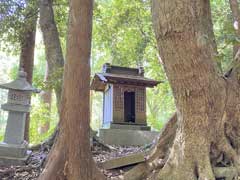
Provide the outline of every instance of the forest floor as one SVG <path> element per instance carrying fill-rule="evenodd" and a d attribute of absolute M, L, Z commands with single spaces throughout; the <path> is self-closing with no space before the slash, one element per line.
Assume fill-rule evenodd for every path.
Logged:
<path fill-rule="evenodd" d="M 18 166 L 0 166 L 0 179 L 3 180 L 36 180 L 43 169 L 44 163 L 49 152 L 50 148 L 44 147 L 46 148 L 41 148 L 37 151 L 34 151 L 26 163 L 26 165 Z M 122 157 L 132 153 L 142 152 L 145 148 L 141 147 L 137 147 L 131 146 L 133 147 L 113 146 L 105 146 L 108 148 L 102 147 L 100 146 L 95 144 L 92 148 L 92 152 L 94 160 L 98 164 L 111 159 L 119 157 Z M 101 169 L 102 172 L 109 178 L 122 174 L 126 171 L 132 167 L 122 167 L 124 168 L 120 168 L 111 170 L 107 170 Z"/>

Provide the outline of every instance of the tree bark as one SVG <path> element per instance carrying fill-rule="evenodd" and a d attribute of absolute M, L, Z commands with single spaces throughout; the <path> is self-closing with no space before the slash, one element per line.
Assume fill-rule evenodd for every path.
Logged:
<path fill-rule="evenodd" d="M 31 85 L 32 83 L 33 70 L 34 62 L 34 56 L 35 42 L 36 28 L 37 16 L 34 16 L 29 19 L 26 19 L 26 21 L 24 24 L 25 27 L 24 28 L 23 34 L 20 39 L 20 45 L 21 49 L 20 56 L 20 60 L 19 69 L 23 68 L 24 70 L 27 74 L 27 80 Z M 25 141 L 29 141 L 29 130 L 30 118 L 29 113 L 27 113 L 26 120 L 24 136 Z"/>
<path fill-rule="evenodd" d="M 214 145 L 234 162 L 236 168 L 239 168 L 239 161 L 235 151 L 231 146 L 225 135 L 225 130 L 226 122 L 225 114 L 227 114 L 227 100 L 229 91 L 227 81 L 217 75 L 217 69 L 214 63 L 214 49 L 215 45 L 212 26 L 210 7 L 209 1 L 199 0 L 201 1 L 192 1 L 188 0 L 182 1 L 177 0 L 160 2 L 159 0 L 153 0 L 153 23 L 159 49 L 164 65 L 165 70 L 172 88 L 177 109 L 178 124 L 179 124 L 173 146 L 166 163 L 163 168 L 157 176 L 158 179 L 168 180 L 173 179 L 177 180 L 184 179 L 189 180 L 202 179 L 214 180 L 215 176 L 212 169 L 212 158 L 210 154 L 213 150 Z"/>
<path fill-rule="evenodd" d="M 41 0 L 40 3 L 40 25 L 43 35 L 43 37 L 45 48 L 46 59 L 48 63 L 49 73 L 50 79 L 50 83 L 54 84 L 53 87 L 56 95 L 58 111 L 60 112 L 61 93 L 62 89 L 62 73 L 64 64 L 64 60 L 58 32 L 56 24 L 54 18 L 54 14 L 52 6 L 52 0 Z"/>
<path fill-rule="evenodd" d="M 56 143 L 51 151 L 45 168 L 39 179 L 42 180 L 57 180 L 61 179 L 76 180 L 100 180 L 106 178 L 97 169 L 91 155 L 89 138 L 90 136 L 90 120 L 89 105 L 90 83 L 90 60 L 91 42 L 92 20 L 93 1 L 89 0 L 71 0 L 70 2 L 69 23 L 66 62 L 64 70 L 64 77 L 63 92 L 60 119 L 60 131 Z"/>
<path fill-rule="evenodd" d="M 135 174 L 128 178 L 124 178 L 132 180 L 137 176 L 141 179 L 164 180 L 213 180 L 220 177 L 228 179 L 232 179 L 237 176 L 233 171 L 230 173 L 232 166 L 238 174 L 240 171 L 239 151 L 240 144 L 239 139 L 239 118 L 240 109 L 239 102 L 240 98 L 238 81 L 232 76 L 227 78 L 218 75 L 217 68 L 214 59 L 216 46 L 213 33 L 211 17 L 210 5 L 209 1 L 203 0 L 196 1 L 186 0 L 153 0 L 152 11 L 153 24 L 160 55 L 168 78 L 172 89 L 177 110 L 177 128 L 170 128 L 170 132 L 175 131 L 175 139 L 172 138 L 174 134 L 167 132 L 160 136 L 159 140 L 162 144 L 156 147 L 155 152 L 150 156 L 146 162 L 138 166 L 138 170 L 135 169 Z M 166 127 L 174 127 L 171 122 L 175 121 L 169 121 Z M 163 148 L 171 147 L 169 151 L 159 151 Z M 221 168 L 226 169 L 229 173 L 222 173 Z M 126 174 L 125 177 L 133 172 L 134 169 Z"/>
<path fill-rule="evenodd" d="M 124 174 L 124 180 L 141 180 L 145 179 L 154 171 L 158 170 L 163 167 L 163 166 L 166 161 L 167 154 L 169 154 L 171 146 L 172 146 L 174 138 L 175 138 L 177 126 L 177 115 L 175 112 L 174 114 L 168 121 L 160 133 L 158 142 L 147 158 L 146 162 L 140 164 L 136 166 L 131 170 Z"/>

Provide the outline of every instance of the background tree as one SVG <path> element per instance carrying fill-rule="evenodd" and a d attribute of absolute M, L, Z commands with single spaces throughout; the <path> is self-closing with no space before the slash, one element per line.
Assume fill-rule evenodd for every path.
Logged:
<path fill-rule="evenodd" d="M 59 36 L 58 30 L 55 22 L 53 9 L 52 4 L 52 0 L 41 0 L 40 3 L 40 26 L 43 34 L 43 38 L 45 47 L 45 51 L 47 63 L 48 71 L 46 71 L 50 74 L 48 76 L 47 83 L 51 86 L 47 89 L 51 89 L 52 86 L 55 91 L 57 102 L 57 106 L 60 111 L 61 92 L 62 88 L 62 73 L 64 64 L 64 60 L 60 41 Z"/>
<path fill-rule="evenodd" d="M 52 98 L 52 90 L 48 88 L 46 89 L 41 91 L 41 99 L 44 107 L 45 106 L 47 109 L 47 113 L 49 117 L 51 114 Z M 50 124 L 50 122 L 49 121 L 45 121 L 42 125 L 41 123 L 40 130 L 39 129 L 40 133 L 40 134 L 44 134 L 45 133 L 49 130 Z M 49 67 L 47 62 L 46 65 L 44 80 L 44 84 L 48 83 L 50 78 Z"/>
<path fill-rule="evenodd" d="M 22 35 L 20 38 L 20 60 L 19 69 L 23 68 L 24 70 L 27 74 L 27 80 L 31 85 L 32 83 L 33 74 L 34 60 L 35 38 L 36 34 L 37 14 L 38 5 L 36 3 L 28 2 L 25 15 L 25 20 L 22 26 L 24 26 L 23 30 Z M 30 117 L 30 113 L 27 113 L 26 118 L 25 127 L 25 131 L 24 136 L 25 140 L 29 142 L 29 131 Z M 36 14 L 32 14 L 35 12 Z"/>
<path fill-rule="evenodd" d="M 89 104 L 90 82 L 90 63 L 91 37 L 93 1 L 83 0 L 71 0 L 70 3 L 68 36 L 67 47 L 66 62 L 64 70 L 64 78 L 63 93 L 61 109 L 60 131 L 56 143 L 50 153 L 45 169 L 39 179 L 47 180 L 62 179 L 67 179 L 71 180 L 78 179 L 86 180 L 97 179 L 104 179 L 102 174 L 99 173 L 91 156 L 89 136 L 90 129 L 89 124 L 90 114 Z"/>

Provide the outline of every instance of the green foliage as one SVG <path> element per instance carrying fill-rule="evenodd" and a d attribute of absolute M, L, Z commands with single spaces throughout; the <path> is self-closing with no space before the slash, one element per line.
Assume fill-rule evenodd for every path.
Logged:
<path fill-rule="evenodd" d="M 5 128 L 7 120 L 7 115 L 6 111 L 0 110 L 0 142 L 3 140 L 4 136 Z M 5 100 L 4 104 L 6 102 Z"/>
<path fill-rule="evenodd" d="M 116 65 L 125 65 L 134 67 L 138 65 L 143 65 L 144 59 L 145 50 L 147 46 L 154 42 L 153 33 L 151 25 L 150 4 L 148 1 L 144 1 L 134 0 L 130 3 L 126 0 L 119 0 L 117 1 L 98 1 L 95 6 L 94 11 L 94 17 L 93 40 L 93 51 L 97 51 L 98 56 L 100 56 L 101 61 L 108 61 Z"/>
<path fill-rule="evenodd" d="M 101 128 L 102 123 L 103 109 L 103 97 L 102 93 L 98 92 L 92 92 L 91 95 L 91 108 L 92 106 L 91 113 L 91 124 L 90 124 L 92 129 L 97 131 L 100 127 Z"/>
<path fill-rule="evenodd" d="M 48 81 L 48 82 L 45 83 L 43 89 L 56 89 L 54 88 L 60 89 L 62 85 L 63 68 L 64 67 L 58 67 L 60 68 L 56 68 L 54 71 L 54 73 L 52 73 Z"/>
<path fill-rule="evenodd" d="M 4 139 L 4 135 L 2 134 L 0 134 L 0 141 L 2 142 Z"/>
<path fill-rule="evenodd" d="M 10 70 L 9 76 L 11 80 L 12 78 L 12 80 L 17 78 L 17 75 L 19 68 L 17 64 L 14 64 L 14 65 Z"/>
<path fill-rule="evenodd" d="M 233 58 L 233 45 L 239 42 L 238 38 L 235 34 L 233 27 L 232 18 L 232 14 L 230 8 L 229 1 L 223 0 L 213 0 L 211 1 L 212 11 L 212 17 L 214 26 L 214 33 L 216 38 L 216 42 L 218 47 L 218 57 L 216 57 L 217 61 L 221 62 L 222 68 L 224 73 L 227 70 Z"/>
<path fill-rule="evenodd" d="M 7 1 L 0 1 L 0 50 L 11 53 L 12 54 L 17 54 L 19 47 L 20 43 L 22 43 L 22 39 L 24 35 L 25 30 L 33 27 L 33 23 L 36 23 L 36 20 L 38 12 L 38 1 L 34 0 L 9 0 Z"/>
<path fill-rule="evenodd" d="M 44 78 L 46 69 L 46 61 L 43 52 L 41 52 L 35 59 L 35 64 L 33 72 L 33 86 L 39 89 L 43 90 L 47 90 L 54 89 L 55 87 L 59 88 L 61 87 L 61 83 L 63 71 L 63 68 L 57 68 L 55 69 L 53 75 L 52 73 L 48 81 L 49 82 L 44 82 Z M 15 64 L 11 69 L 9 75 L 11 79 L 15 79 L 17 77 L 18 69 L 19 69 L 18 64 Z"/>
<path fill-rule="evenodd" d="M 169 83 L 162 83 L 157 87 L 151 90 L 148 90 L 147 93 L 147 118 L 148 124 L 152 126 L 155 129 L 160 130 L 166 121 L 167 120 L 170 118 L 175 111 L 175 108 L 174 99 L 173 99 L 171 90 L 169 86 Z"/>
<path fill-rule="evenodd" d="M 42 60 L 41 61 L 41 56 L 38 60 L 38 64 L 37 62 L 35 66 L 34 65 L 33 76 L 33 80 L 32 85 L 37 88 L 43 90 L 47 89 L 45 88 L 46 86 L 44 82 L 44 78 L 45 70 L 44 68 L 46 63 Z M 17 78 L 17 74 L 19 70 L 18 64 L 15 64 L 10 70 L 10 71 L 9 75 L 10 79 L 15 79 Z"/>
<path fill-rule="evenodd" d="M 108 62 L 117 65 L 132 67 L 144 66 L 146 76 L 158 80 L 162 80 L 166 82 L 153 89 L 149 89 L 147 92 L 147 100 L 148 122 L 156 129 L 160 129 L 164 123 L 171 115 L 175 108 L 171 90 L 164 72 L 158 53 L 156 46 L 156 43 L 152 27 L 150 1 L 134 0 L 130 3 L 126 0 L 102 0 L 95 3 L 94 11 L 93 34 L 92 65 L 93 72 L 100 71 L 103 63 Z"/>
<path fill-rule="evenodd" d="M 43 141 L 49 137 L 53 132 L 57 124 L 58 120 L 57 110 L 56 106 L 52 106 L 51 108 L 51 112 L 49 112 L 49 107 L 45 104 L 41 103 L 37 98 L 33 99 L 37 102 L 32 103 L 32 109 L 30 119 L 31 117 L 30 128 L 30 133 L 29 131 L 30 137 L 30 143 L 33 144 L 37 144 Z M 50 123 L 50 127 L 48 131 L 45 133 L 41 134 L 41 130 L 39 129 L 45 124 L 49 122 Z"/>

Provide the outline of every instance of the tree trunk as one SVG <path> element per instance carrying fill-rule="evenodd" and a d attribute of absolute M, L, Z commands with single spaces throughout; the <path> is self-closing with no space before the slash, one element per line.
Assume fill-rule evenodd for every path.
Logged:
<path fill-rule="evenodd" d="M 34 56 L 35 42 L 36 28 L 37 16 L 33 16 L 24 23 L 25 27 L 24 28 L 23 35 L 21 36 L 20 43 L 21 46 L 20 59 L 19 69 L 23 68 L 24 70 L 27 74 L 27 80 L 31 85 L 32 83 L 33 70 L 34 62 Z M 30 118 L 29 113 L 27 113 L 26 120 L 24 136 L 25 141 L 29 141 L 29 130 Z"/>
<path fill-rule="evenodd" d="M 43 35 L 43 37 L 45 48 L 46 59 L 48 63 L 50 82 L 50 83 L 54 84 L 52 85 L 54 89 L 56 95 L 58 111 L 60 112 L 61 90 L 62 92 L 62 73 L 64 64 L 64 60 L 58 32 L 56 24 L 54 18 L 54 14 L 52 6 L 52 0 L 41 0 L 40 3 L 40 25 Z"/>
<path fill-rule="evenodd" d="M 62 102 L 60 117 L 60 131 L 56 143 L 51 151 L 45 168 L 39 179 L 42 180 L 57 180 L 61 179 L 76 180 L 98 180 L 105 179 L 103 175 L 97 169 L 91 155 L 89 138 L 90 126 L 89 100 L 90 86 L 90 60 L 91 42 L 92 20 L 93 1 L 89 0 L 71 0 L 70 2 L 69 23 L 66 62 L 64 70 L 64 78 Z"/>
<path fill-rule="evenodd" d="M 224 132 L 226 125 L 226 118 L 230 112 L 227 112 L 229 94 L 228 81 L 218 76 L 214 63 L 214 49 L 215 45 L 211 19 L 210 5 L 209 1 L 192 1 L 188 0 L 182 1 L 177 0 L 160 2 L 159 0 L 153 0 L 153 23 L 159 49 L 164 65 L 165 70 L 172 88 L 177 109 L 178 124 L 178 128 L 172 149 L 165 165 L 158 175 L 158 179 L 170 180 L 171 179 L 180 180 L 184 179 L 188 180 L 203 179 L 214 180 L 215 178 L 211 163 L 213 159 L 209 156 L 213 151 L 212 147 L 216 147 L 221 152 L 222 152 L 239 168 L 239 161 L 235 151 L 230 144 L 230 140 L 227 140 Z M 240 98 L 237 94 L 236 98 Z"/>
<path fill-rule="evenodd" d="M 240 171 L 240 162 L 238 157 L 240 144 L 239 139 L 239 125 L 240 109 L 239 102 L 240 98 L 238 82 L 234 76 L 226 77 L 219 76 L 217 72 L 217 67 L 214 61 L 216 46 L 213 33 L 211 18 L 210 5 L 209 1 L 205 0 L 194 1 L 188 0 L 181 1 L 179 0 L 153 0 L 152 9 L 153 24 L 160 54 L 168 78 L 172 89 L 177 109 L 177 128 L 165 128 L 159 139 L 159 144 L 147 161 L 128 172 L 125 176 L 128 180 L 142 179 L 163 180 L 215 180 L 215 178 L 224 178 L 228 180 L 232 180 Z M 169 121 L 166 127 L 174 127 L 174 121 Z M 169 151 L 160 150 L 171 146 Z M 223 174 L 223 169 L 229 172 Z M 130 176 L 129 175 L 135 171 L 134 175 Z M 175 129 L 175 138 L 172 138 L 174 134 Z M 233 166 L 234 171 L 230 171 Z"/>

